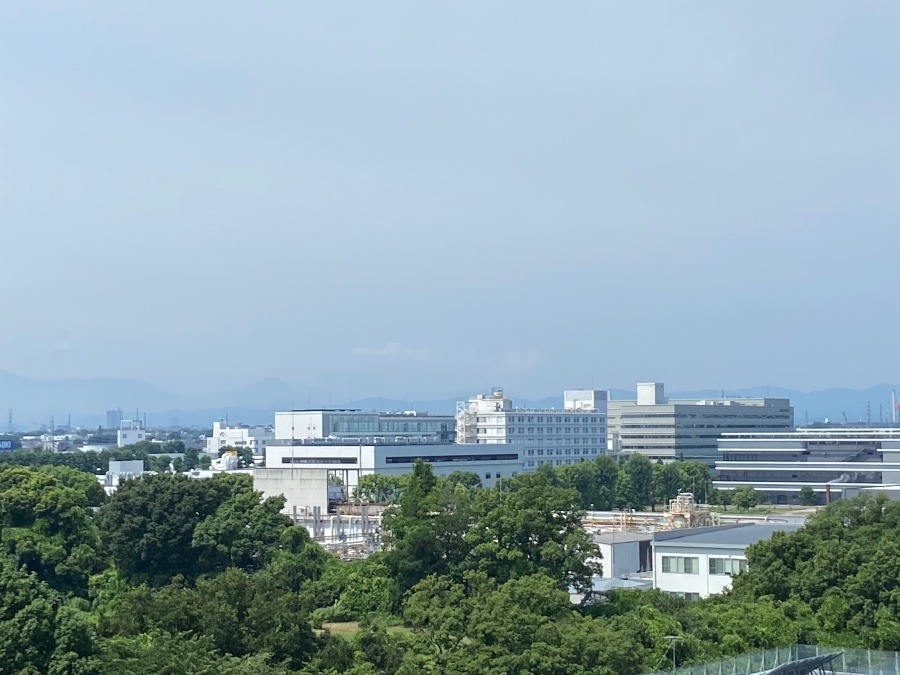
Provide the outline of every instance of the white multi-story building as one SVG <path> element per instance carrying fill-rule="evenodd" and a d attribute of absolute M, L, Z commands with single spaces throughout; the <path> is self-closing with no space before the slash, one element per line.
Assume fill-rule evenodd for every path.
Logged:
<path fill-rule="evenodd" d="M 120 427 L 117 432 L 117 446 L 120 448 L 140 442 L 148 439 L 149 437 L 140 420 L 124 420 L 120 422 Z"/>
<path fill-rule="evenodd" d="M 765 494 L 771 503 L 788 504 L 798 503 L 800 490 L 806 485 L 817 494 L 817 501 L 827 503 L 833 499 L 852 496 L 861 490 L 900 485 L 900 428 L 839 428 L 835 429 L 799 429 L 795 432 L 777 433 L 725 433 L 718 440 L 719 459 L 714 463 L 717 471 L 716 489 L 727 490 L 748 485 Z"/>
<path fill-rule="evenodd" d="M 480 444 L 517 444 L 524 447 L 524 470 L 533 470 L 542 464 L 561 465 L 593 458 L 605 452 L 606 434 L 607 392 L 594 390 L 569 390 L 564 393 L 564 407 L 560 409 L 515 408 L 511 400 L 505 397 L 502 389 L 496 388 L 489 394 L 479 394 L 457 405 L 457 442 Z"/>
<path fill-rule="evenodd" d="M 455 441 L 455 420 L 453 416 L 434 415 L 424 412 L 411 411 L 399 412 L 364 412 L 358 409 L 312 409 L 275 412 L 275 439 L 353 438 L 366 436 L 379 437 L 384 442 L 411 438 L 445 443 Z"/>
<path fill-rule="evenodd" d="M 421 459 L 431 464 L 436 475 L 447 475 L 455 471 L 474 472 L 485 486 L 494 486 L 498 479 L 514 476 L 522 470 L 522 447 L 514 445 L 490 448 L 475 444 L 408 442 L 383 442 L 379 437 L 333 439 L 275 440 L 266 446 L 266 467 L 254 470 L 254 488 L 267 496 L 283 495 L 286 500 L 284 509 L 286 513 L 309 512 L 316 507 L 326 514 L 332 502 L 339 502 L 351 497 L 361 475 L 374 474 L 399 475 L 410 472 L 416 459 Z"/>
<path fill-rule="evenodd" d="M 713 465 L 718 455 L 718 437 L 727 432 L 787 432 L 793 430 L 793 411 L 789 399 L 771 398 L 723 398 L 670 400 L 666 398 L 663 383 L 638 383 L 636 400 L 608 402 L 608 450 L 615 455 L 638 453 L 646 455 L 652 460 L 695 459 Z"/>
<path fill-rule="evenodd" d="M 275 437 L 271 428 L 260 426 L 252 427 L 244 425 L 228 426 L 216 421 L 213 426 L 212 436 L 206 438 L 206 452 L 212 455 L 218 455 L 223 448 L 228 447 L 239 449 L 249 448 L 253 455 L 260 456 L 265 454 L 266 444 Z"/>
<path fill-rule="evenodd" d="M 721 593 L 731 586 L 731 577 L 747 569 L 746 549 L 752 544 L 762 540 L 770 539 L 775 532 L 791 532 L 799 529 L 800 525 L 766 523 L 762 524 L 735 523 L 726 525 L 661 531 L 653 534 L 653 573 L 654 587 L 667 593 L 690 599 L 704 598 Z"/>
<path fill-rule="evenodd" d="M 437 475 L 445 475 L 457 471 L 472 472 L 477 474 L 483 485 L 492 487 L 498 478 L 510 477 L 523 470 L 521 445 L 511 445 L 501 448 L 488 448 L 475 444 L 427 442 L 388 442 L 374 436 L 354 439 L 312 439 L 288 441 L 272 440 L 266 447 L 265 469 L 322 469 L 341 479 L 342 484 L 351 488 L 355 486 L 360 475 L 376 473 L 399 476 L 410 471 L 416 459 L 421 459 L 431 464 Z"/>

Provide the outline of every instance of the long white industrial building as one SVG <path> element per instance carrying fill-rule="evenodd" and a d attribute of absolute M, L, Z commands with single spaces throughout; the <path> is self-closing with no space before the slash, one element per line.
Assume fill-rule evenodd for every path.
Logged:
<path fill-rule="evenodd" d="M 716 488 L 727 490 L 747 484 L 766 494 L 770 502 L 784 504 L 797 503 L 801 489 L 806 485 L 817 493 L 821 502 L 852 495 L 862 490 L 900 485 L 900 428 L 802 429 L 788 433 L 725 433 L 718 440 L 719 459 L 715 463 L 717 473 Z"/>

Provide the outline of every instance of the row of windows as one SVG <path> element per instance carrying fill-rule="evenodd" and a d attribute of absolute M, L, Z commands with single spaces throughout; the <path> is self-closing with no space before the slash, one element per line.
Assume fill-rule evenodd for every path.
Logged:
<path fill-rule="evenodd" d="M 554 464 L 554 460 L 547 459 L 549 460 L 530 460 L 525 464 L 530 468 L 537 466 L 548 465 L 552 466 Z M 585 458 L 557 460 L 555 462 L 556 465 L 571 464 L 585 461 Z"/>
<path fill-rule="evenodd" d="M 669 595 L 692 601 L 701 599 L 700 593 L 690 592 L 668 591 L 666 593 Z"/>
<path fill-rule="evenodd" d="M 557 455 L 569 454 L 582 455 L 582 449 L 578 448 L 556 448 L 555 453 Z M 535 450 L 531 449 L 527 450 L 527 456 L 543 456 L 545 452 L 543 448 Z M 584 455 L 595 454 L 596 450 L 589 448 L 585 448 L 583 451 Z M 546 455 L 553 455 L 555 450 L 546 448 Z"/>
<path fill-rule="evenodd" d="M 492 477 L 492 473 L 490 472 L 485 472 L 484 476 L 486 480 L 487 479 L 491 479 Z M 498 479 L 502 478 L 502 472 L 497 471 L 494 477 Z M 510 474 L 514 477 L 516 476 L 518 472 L 514 471 Z"/>
<path fill-rule="evenodd" d="M 594 427 L 555 427 L 555 432 L 553 427 L 510 427 L 507 429 L 502 428 L 482 427 L 477 427 L 477 433 L 483 435 L 502 435 L 507 431 L 510 435 L 517 434 L 542 435 L 555 434 L 559 435 L 586 434 L 605 435 L 605 427 L 592 426 Z"/>
<path fill-rule="evenodd" d="M 625 423 L 620 425 L 622 429 L 712 429 L 721 430 L 724 426 L 718 423 L 704 424 L 686 424 L 680 423 L 677 419 L 671 423 L 651 424 L 647 424 Z M 760 429 L 760 424 L 727 424 L 727 430 L 740 429 L 750 429 L 755 430 Z"/>
<path fill-rule="evenodd" d="M 350 457 L 282 457 L 282 464 L 356 464 L 357 462 L 356 458 Z"/>
<path fill-rule="evenodd" d="M 700 571 L 699 557 L 691 556 L 662 556 L 662 573 L 699 575 Z M 743 559 L 731 558 L 718 558 L 710 557 L 709 562 L 709 575 L 735 575 L 747 570 L 747 561 Z"/>
<path fill-rule="evenodd" d="M 788 420 L 790 417 L 789 412 L 781 411 L 782 414 L 749 414 L 727 413 L 723 414 L 705 413 L 700 414 L 676 412 L 668 411 L 670 412 L 626 413 L 621 414 L 621 419 L 663 418 L 694 418 L 699 417 L 707 419 L 765 419 Z"/>
<path fill-rule="evenodd" d="M 386 457 L 385 462 L 389 464 L 410 464 L 414 463 L 416 459 L 421 459 L 426 462 L 432 463 L 445 462 L 477 462 L 514 461 L 520 459 L 516 453 L 499 453 L 497 454 L 477 454 L 451 455 L 396 457 Z"/>
<path fill-rule="evenodd" d="M 505 424 L 508 419 L 509 422 L 526 423 L 554 423 L 589 422 L 593 423 L 602 422 L 602 417 L 597 415 L 560 416 L 552 417 L 554 416 L 546 416 L 479 416 L 475 419 L 477 423 L 497 424 Z"/>
<path fill-rule="evenodd" d="M 662 573 L 692 574 L 699 575 L 699 558 L 686 556 L 662 556 Z"/>
<path fill-rule="evenodd" d="M 709 575 L 736 575 L 747 570 L 747 561 L 743 559 L 731 558 L 709 558 Z"/>
<path fill-rule="evenodd" d="M 548 439 L 526 439 L 524 442 L 525 445 L 566 445 L 570 444 L 577 445 L 599 445 L 605 440 L 598 437 L 579 438 L 567 438 Z M 522 443 L 522 441 L 517 439 L 511 439 L 507 442 L 514 443 Z"/>

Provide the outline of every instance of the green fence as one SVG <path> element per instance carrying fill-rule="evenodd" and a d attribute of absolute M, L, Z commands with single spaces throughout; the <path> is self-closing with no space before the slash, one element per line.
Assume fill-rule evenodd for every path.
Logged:
<path fill-rule="evenodd" d="M 796 644 L 747 654 L 723 660 L 679 667 L 674 669 L 662 670 L 648 675 L 756 675 L 767 672 L 777 666 L 797 660 L 822 654 L 839 653 L 833 662 L 834 673 L 842 675 L 900 675 L 900 653 L 860 649 L 847 649 L 839 647 L 810 646 Z"/>

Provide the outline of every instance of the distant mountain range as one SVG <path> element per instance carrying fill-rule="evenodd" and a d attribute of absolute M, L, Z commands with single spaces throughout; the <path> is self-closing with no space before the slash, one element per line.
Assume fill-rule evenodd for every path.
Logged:
<path fill-rule="evenodd" d="M 52 416 L 58 425 L 65 424 L 70 413 L 73 425 L 93 427 L 106 424 L 106 410 L 122 407 L 126 418 L 132 418 L 138 409 L 151 425 L 209 426 L 218 419 L 254 424 L 272 423 L 275 410 L 322 406 L 391 411 L 424 410 L 436 414 L 453 414 L 458 401 L 467 399 L 468 392 L 452 398 L 429 400 L 404 400 L 376 397 L 330 403 L 326 393 L 315 388 L 294 386 L 273 377 L 251 385 L 205 397 L 186 397 L 136 379 L 92 378 L 52 380 L 33 380 L 0 370 L 0 413 L 12 408 L 15 427 L 21 431 L 49 424 Z M 724 391 L 727 396 L 764 396 L 790 398 L 795 411 L 795 420 L 798 425 L 824 420 L 843 421 L 844 413 L 850 422 L 890 420 L 891 390 L 900 390 L 900 385 L 881 384 L 861 390 L 834 388 L 808 392 L 772 387 L 751 387 Z M 563 407 L 561 391 L 560 395 L 534 400 L 514 398 L 515 405 L 522 407 Z M 698 391 L 667 392 L 668 398 L 717 398 L 724 390 L 702 390 Z M 615 389 L 610 392 L 613 400 L 634 399 L 634 391 Z M 5 430 L 5 415 L 0 427 Z"/>

